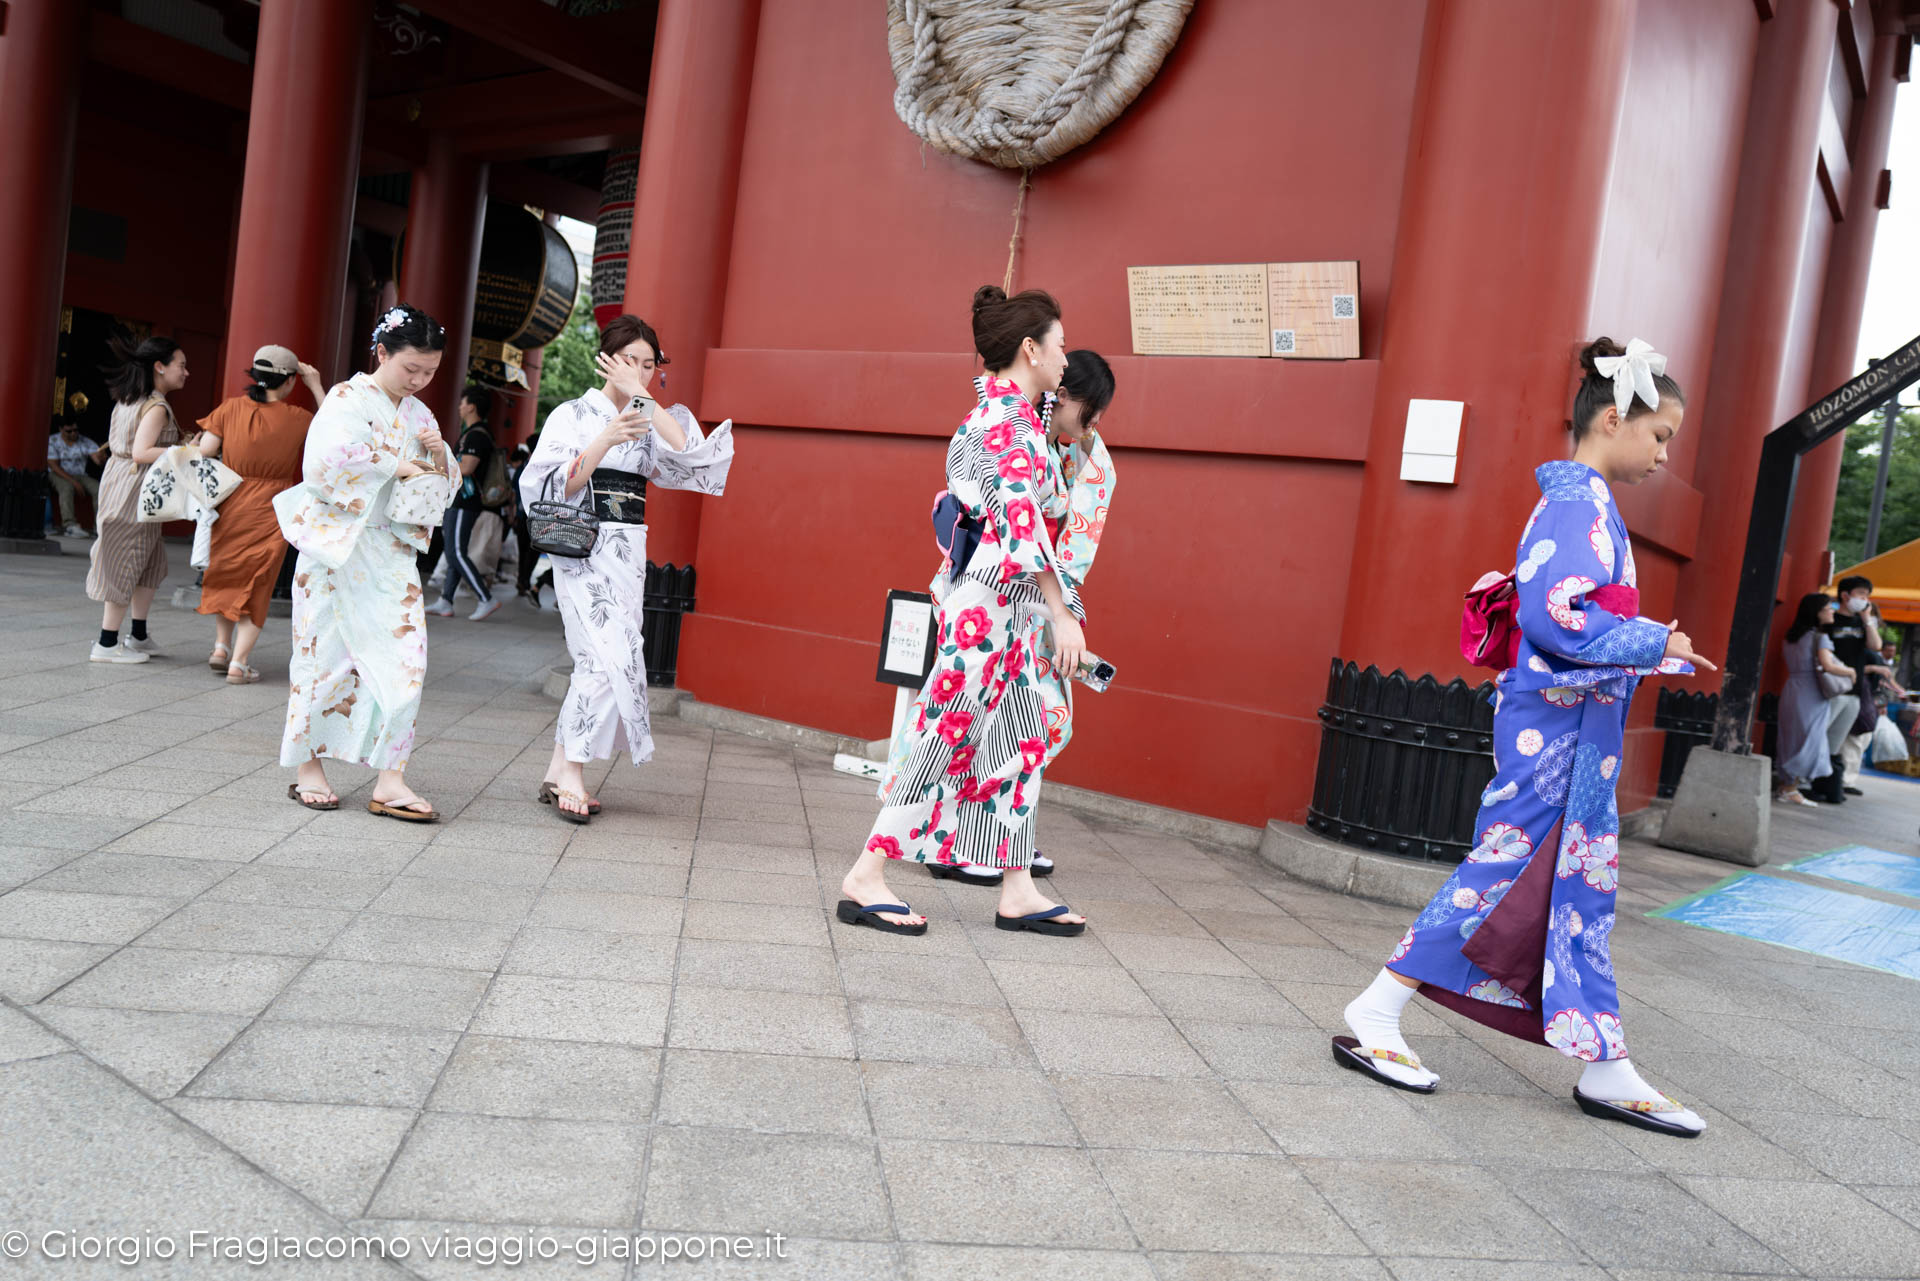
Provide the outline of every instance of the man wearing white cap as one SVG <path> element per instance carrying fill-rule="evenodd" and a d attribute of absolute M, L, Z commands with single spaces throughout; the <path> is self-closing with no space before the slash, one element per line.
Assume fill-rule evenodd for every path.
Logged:
<path fill-rule="evenodd" d="M 244 394 L 227 400 L 200 422 L 202 455 L 219 458 L 241 475 L 243 483 L 222 502 L 212 528 L 209 560 L 203 580 L 199 613 L 216 616 L 216 638 L 208 666 L 233 684 L 255 683 L 261 676 L 250 664 L 251 651 L 266 621 L 269 600 L 287 549 L 271 502 L 279 493 L 301 481 L 304 444 L 312 412 L 290 402 L 296 373 L 318 406 L 327 394 L 316 368 L 302 362 L 286 347 L 270 345 L 258 349 L 247 375 L 253 381 Z"/>

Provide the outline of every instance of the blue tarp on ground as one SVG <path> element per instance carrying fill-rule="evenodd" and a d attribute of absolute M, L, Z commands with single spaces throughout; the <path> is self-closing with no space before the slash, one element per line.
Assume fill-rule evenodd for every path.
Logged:
<path fill-rule="evenodd" d="M 1920 979 L 1920 910 L 1757 873 L 1744 873 L 1702 892 L 1649 914 L 1656 916 Z"/>
<path fill-rule="evenodd" d="M 1879 889 L 1920 900 L 1920 858 L 1909 855 L 1862 846 L 1853 846 L 1799 860 L 1786 866 L 1797 872 Z"/>

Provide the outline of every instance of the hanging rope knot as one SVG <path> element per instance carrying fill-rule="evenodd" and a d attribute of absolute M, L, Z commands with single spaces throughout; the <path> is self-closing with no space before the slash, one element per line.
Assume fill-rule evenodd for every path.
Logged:
<path fill-rule="evenodd" d="M 1042 11 L 1029 0 L 889 0 L 889 39 L 897 86 L 894 103 L 897 114 L 917 135 L 943 152 L 1012 169 L 1032 170 L 1087 141 L 1118 116 L 1151 81 L 1178 36 L 1194 0 L 1050 0 Z"/>

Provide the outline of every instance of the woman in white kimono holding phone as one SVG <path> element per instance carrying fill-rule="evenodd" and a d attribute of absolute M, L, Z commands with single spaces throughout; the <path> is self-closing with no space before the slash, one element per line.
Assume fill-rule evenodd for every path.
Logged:
<path fill-rule="evenodd" d="M 300 552 L 295 569 L 289 706 L 280 764 L 299 769 L 288 796 L 309 809 L 337 810 L 340 801 L 325 779 L 322 757 L 367 765 L 380 771 L 367 807 L 371 813 L 410 822 L 433 822 L 439 813 L 407 787 L 403 772 L 410 756 L 426 667 L 426 636 L 422 594 L 415 559 L 444 515 L 458 470 L 429 410 L 415 396 L 429 384 L 442 359 L 446 331 L 421 310 L 401 304 L 384 313 L 372 336 L 378 367 L 337 386 L 325 397 L 307 432 L 300 482 L 273 501 L 284 538 Z"/>
<path fill-rule="evenodd" d="M 644 510 L 646 483 L 714 495 L 722 494 L 734 453 L 730 420 L 705 437 L 692 413 L 681 404 L 662 410 L 646 393 L 658 369 L 669 362 L 651 325 L 625 314 L 605 326 L 596 362 L 605 384 L 557 407 L 543 425 L 538 446 L 519 479 L 523 511 L 540 501 L 588 505 L 599 519 L 597 538 L 587 558 L 553 557 L 555 591 L 574 668 L 558 721 L 553 757 L 536 797 L 570 823 L 586 824 L 601 805 L 586 792 L 583 767 L 589 761 L 611 759 L 624 744 L 636 766 L 653 755 L 642 639 L 643 608 L 647 562 Z"/>

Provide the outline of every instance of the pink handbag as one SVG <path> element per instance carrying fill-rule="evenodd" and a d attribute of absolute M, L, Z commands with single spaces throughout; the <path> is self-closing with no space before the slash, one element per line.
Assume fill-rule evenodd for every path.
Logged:
<path fill-rule="evenodd" d="M 1512 574 L 1492 572 L 1483 575 L 1465 596 L 1461 624 L 1461 653 L 1471 664 L 1501 672 L 1517 666 L 1522 633 L 1517 620 L 1517 584 Z M 1621 585 L 1606 585 L 1586 593 L 1586 600 L 1623 618 L 1638 616 L 1640 605 L 1638 589 Z"/>

